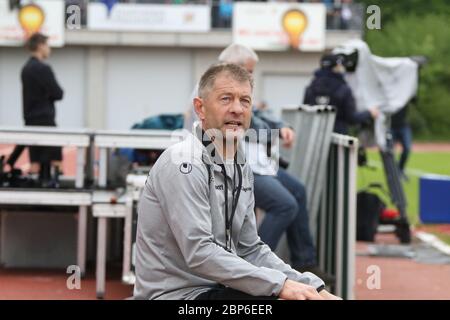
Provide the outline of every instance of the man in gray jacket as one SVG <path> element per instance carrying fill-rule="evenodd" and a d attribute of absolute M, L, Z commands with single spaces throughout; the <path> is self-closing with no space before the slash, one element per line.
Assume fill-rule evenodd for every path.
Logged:
<path fill-rule="evenodd" d="M 209 68 L 201 78 L 199 86 L 199 97 L 194 98 L 194 106 L 201 122 L 185 140 L 170 147 L 162 154 L 150 172 L 138 207 L 138 227 L 136 243 L 136 279 L 134 294 L 135 299 L 334 299 L 338 298 L 324 290 L 324 282 L 311 272 L 299 273 L 283 262 L 258 237 L 254 212 L 253 177 L 251 170 L 246 162 L 239 142 L 250 125 L 252 110 L 252 98 L 253 82 L 250 74 L 241 67 L 231 64 L 219 64 Z"/>

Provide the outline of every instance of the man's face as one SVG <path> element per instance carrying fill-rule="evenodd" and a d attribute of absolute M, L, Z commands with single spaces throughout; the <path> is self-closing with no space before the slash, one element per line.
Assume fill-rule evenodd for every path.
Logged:
<path fill-rule="evenodd" d="M 51 49 L 47 42 L 41 44 L 39 44 L 38 49 L 41 55 L 44 59 L 48 59 L 49 58 L 51 53 Z"/>
<path fill-rule="evenodd" d="M 202 122 L 203 130 L 214 129 L 219 129 L 224 137 L 228 139 L 234 139 L 241 138 L 249 127 L 252 113 L 252 89 L 249 82 L 240 82 L 234 79 L 231 75 L 226 72 L 222 72 L 216 79 L 213 87 L 206 95 L 203 99 L 197 99 L 193 101 L 196 106 L 196 110 Z"/>

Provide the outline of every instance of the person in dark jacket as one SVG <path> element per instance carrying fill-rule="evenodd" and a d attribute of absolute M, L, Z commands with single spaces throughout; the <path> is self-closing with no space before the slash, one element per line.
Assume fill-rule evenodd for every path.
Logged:
<path fill-rule="evenodd" d="M 22 69 L 21 75 L 23 104 L 23 115 L 26 126 L 48 126 L 55 127 L 55 101 L 63 99 L 63 91 L 58 83 L 50 66 L 44 62 L 51 55 L 51 49 L 47 43 L 48 37 L 40 33 L 35 33 L 27 40 L 26 47 L 32 54 Z M 62 158 L 62 151 L 60 147 L 45 147 L 31 146 L 29 150 L 31 166 L 31 172 L 35 172 L 39 171 L 39 180 L 43 186 L 50 186 L 51 180 L 50 172 L 52 164 L 55 169 L 55 176 L 58 176 Z M 25 147 L 26 146 L 17 146 L 7 161 L 12 170 L 16 161 Z"/>
<path fill-rule="evenodd" d="M 401 109 L 391 117 L 391 128 L 392 136 L 395 142 L 400 142 L 402 149 L 398 165 L 403 179 L 408 180 L 405 171 L 406 164 L 410 154 L 412 145 L 412 131 L 409 123 L 407 119 L 407 115 L 411 104 L 415 102 L 415 99 L 412 99 L 405 107 Z"/>
<path fill-rule="evenodd" d="M 342 134 L 348 134 L 348 128 L 350 125 L 367 122 L 372 118 L 378 117 L 378 109 L 374 107 L 367 111 L 357 112 L 354 98 L 351 89 L 346 82 L 344 78 L 345 68 L 343 64 L 342 58 L 336 55 L 325 55 L 321 60 L 321 68 L 315 72 L 315 76 L 310 85 L 306 88 L 304 99 L 304 104 L 311 105 L 331 105 L 335 107 L 337 113 L 334 128 L 334 132 Z"/>

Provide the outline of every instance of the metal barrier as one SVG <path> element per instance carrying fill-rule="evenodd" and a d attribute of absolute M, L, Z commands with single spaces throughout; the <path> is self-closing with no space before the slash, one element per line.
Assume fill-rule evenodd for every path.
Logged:
<path fill-rule="evenodd" d="M 0 188 L 0 208 L 4 205 L 25 206 L 76 206 L 80 208 L 78 217 L 77 254 L 77 262 L 83 275 L 85 271 L 88 221 L 88 207 L 91 207 L 92 214 L 97 220 L 96 285 L 97 298 L 103 298 L 105 291 L 106 257 L 108 218 L 119 222 L 124 218 L 123 267 L 123 281 L 129 283 L 134 282 L 134 276 L 132 258 L 132 249 L 135 237 L 135 230 L 132 226 L 136 223 L 136 215 L 132 209 L 139 197 L 138 191 L 131 189 L 124 193 L 119 190 L 112 190 L 107 183 L 108 164 L 107 160 L 109 150 L 116 148 L 127 148 L 163 150 L 182 139 L 183 133 L 164 130 L 127 130 L 123 131 L 101 130 L 64 130 L 59 128 L 37 127 L 1 127 L 0 128 L 0 144 L 17 144 L 29 146 L 66 146 L 77 147 L 77 174 L 74 188 L 66 189 Z M 95 148 L 99 148 L 98 180 L 96 186 L 85 186 L 85 169 L 93 179 Z M 113 244 L 111 249 L 120 248 L 120 223 L 116 226 L 119 234 L 113 234 L 112 239 L 118 239 Z M 139 178 L 133 177 L 136 182 L 142 189 L 145 183 L 147 172 Z M 91 158 L 86 169 L 86 156 Z M 0 210 L 0 219 L 3 211 Z"/>
<path fill-rule="evenodd" d="M 283 119 L 296 130 L 296 142 L 291 152 L 282 149 L 282 156 L 289 160 L 290 164 L 288 171 L 303 182 L 307 190 L 311 232 L 316 243 L 319 265 L 321 269 L 336 276 L 336 284 L 332 291 L 345 299 L 353 299 L 355 270 L 356 212 L 356 178 L 358 139 L 351 137 L 332 133 L 335 117 L 334 108 L 327 106 L 300 106 L 299 108 L 282 110 Z M 287 248 L 285 237 L 277 250 L 282 258 L 287 258 Z"/>
<path fill-rule="evenodd" d="M 0 207 L 5 206 L 12 206 L 17 207 L 22 205 L 26 207 L 31 205 L 38 206 L 70 206 L 79 207 L 78 215 L 77 238 L 77 263 L 83 275 L 85 271 L 86 259 L 87 225 L 88 208 L 91 204 L 90 192 L 85 185 L 85 167 L 86 163 L 85 158 L 89 145 L 91 131 L 83 129 L 79 129 L 65 130 L 60 128 L 48 127 L 18 127 L 0 126 L 0 144 L 9 144 L 31 146 L 44 146 L 77 147 L 76 166 L 76 175 L 75 180 L 71 189 L 42 189 L 22 188 L 0 188 Z M 8 246 L 8 251 L 16 251 L 15 243 Z M 3 222 L 3 229 L 8 227 Z M 14 224 L 12 232 L 14 235 Z"/>
<path fill-rule="evenodd" d="M 317 219 L 317 244 L 319 265 L 324 270 L 336 276 L 336 284 L 334 292 L 345 299 L 354 299 L 355 263 L 356 221 L 356 183 L 357 161 L 358 139 L 351 137 L 332 133 L 330 150 L 326 172 L 325 187 L 321 195 L 320 209 Z"/>
<path fill-rule="evenodd" d="M 308 201 L 307 206 L 310 217 L 310 226 L 313 237 L 316 237 L 315 227 L 315 223 L 319 209 L 320 195 L 324 185 L 325 173 L 326 165 L 328 157 L 330 142 L 336 114 L 334 108 L 329 106 L 309 106 L 303 105 L 295 109 L 283 109 L 282 114 L 283 120 L 294 128 L 296 133 L 296 138 L 293 147 L 287 150 L 281 150 L 282 156 L 289 160 L 291 164 L 287 171 L 305 184 Z"/>

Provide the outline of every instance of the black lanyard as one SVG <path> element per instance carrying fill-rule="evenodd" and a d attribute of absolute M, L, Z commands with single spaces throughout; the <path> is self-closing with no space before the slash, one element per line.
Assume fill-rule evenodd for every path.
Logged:
<path fill-rule="evenodd" d="M 234 162 L 233 186 L 232 197 L 232 206 L 231 215 L 229 218 L 228 209 L 228 186 L 226 170 L 224 164 L 221 165 L 223 173 L 224 179 L 224 186 L 225 208 L 225 226 L 226 246 L 226 250 L 231 251 L 232 229 L 232 224 L 234 216 L 236 211 L 241 190 L 242 186 L 242 172 L 241 166 L 236 164 L 236 159 Z M 238 184 L 237 189 L 235 181 L 236 171 L 238 172 Z"/>

